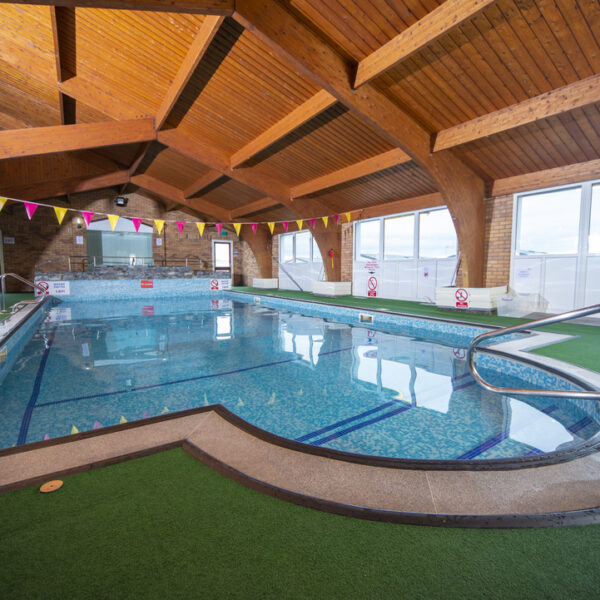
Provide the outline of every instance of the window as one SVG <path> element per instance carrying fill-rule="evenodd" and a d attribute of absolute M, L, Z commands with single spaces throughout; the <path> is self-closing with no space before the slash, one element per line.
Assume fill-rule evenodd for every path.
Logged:
<path fill-rule="evenodd" d="M 555 254 L 577 254 L 578 248 L 581 196 L 581 187 L 571 188 L 521 196 L 518 205 L 518 230 L 516 248 L 516 255 Z"/>
<path fill-rule="evenodd" d="M 412 258 L 414 255 L 414 214 L 384 219 L 384 260 L 396 260 L 406 258 Z"/>
<path fill-rule="evenodd" d="M 446 209 L 423 212 L 419 214 L 419 258 L 447 258 L 456 256 L 457 250 L 457 239 L 455 229 L 449 211 Z"/>
<path fill-rule="evenodd" d="M 322 258 L 318 245 L 316 241 L 313 236 L 312 243 L 312 262 L 318 263 L 322 263 Z"/>
<path fill-rule="evenodd" d="M 307 231 L 305 232 L 299 232 L 295 234 L 295 262 L 300 263 L 308 263 L 311 259 L 310 255 L 311 247 L 311 234 Z"/>
<path fill-rule="evenodd" d="M 280 262 L 285 264 L 294 262 L 294 238 L 293 234 L 288 235 L 280 235 Z"/>
<path fill-rule="evenodd" d="M 360 261 L 375 261 L 379 259 L 379 255 L 381 220 L 359 222 L 357 225 L 356 259 Z"/>
<path fill-rule="evenodd" d="M 596 184 L 592 188 L 591 212 L 590 221 L 589 246 L 589 254 L 600 254 L 600 184 Z"/>

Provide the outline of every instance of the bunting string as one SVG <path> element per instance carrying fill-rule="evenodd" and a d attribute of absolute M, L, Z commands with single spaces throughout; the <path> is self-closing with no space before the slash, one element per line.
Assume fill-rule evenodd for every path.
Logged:
<path fill-rule="evenodd" d="M 111 230 L 114 230 L 120 217 L 131 221 L 137 233 L 143 221 L 152 221 L 160 235 L 166 223 L 175 223 L 181 236 L 187 224 L 196 225 L 201 238 L 207 225 L 214 225 L 219 235 L 225 225 L 232 225 L 239 238 L 242 227 L 249 225 L 255 235 L 259 225 L 267 225 L 272 235 L 278 223 L 286 233 L 290 224 L 289 220 L 248 222 L 190 221 L 156 219 L 125 215 L 120 215 L 98 212 L 93 212 L 41 203 L 26 201 L 20 199 L 0 196 L 0 212 L 8 201 L 24 204 L 27 217 L 31 221 L 38 207 L 52 208 L 60 226 L 63 222 L 67 212 L 76 213 L 82 217 L 88 229 L 91 225 L 93 217 L 105 217 L 109 222 Z M 320 218 L 327 229 L 329 218 L 333 218 L 336 225 L 341 223 L 342 219 L 339 213 L 320 217 L 308 218 L 295 221 L 299 231 L 303 229 L 305 222 L 309 222 L 311 230 L 315 228 L 316 223 Z M 362 209 L 343 213 L 347 223 L 352 222 L 354 213 L 362 213 Z"/>

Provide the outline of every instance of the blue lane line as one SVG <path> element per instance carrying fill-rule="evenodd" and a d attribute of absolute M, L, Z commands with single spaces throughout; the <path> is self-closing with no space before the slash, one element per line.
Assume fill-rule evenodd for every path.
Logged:
<path fill-rule="evenodd" d="M 592 418 L 588 416 L 584 417 L 584 418 L 567 428 L 571 433 L 576 433 L 578 432 L 593 422 Z"/>
<path fill-rule="evenodd" d="M 39 404 L 38 407 L 62 404 L 81 400 L 92 399 L 153 389 L 183 383 L 236 374 L 249 371 L 294 362 L 302 359 L 300 356 L 280 361 L 273 362 L 222 372 L 187 378 L 156 384 L 130 388 L 120 390 L 77 397 Z M 352 350 L 351 347 L 320 353 L 319 356 L 332 354 Z"/>
<path fill-rule="evenodd" d="M 312 445 L 318 446 L 334 439 L 336 439 L 351 432 L 368 426 L 401 413 L 411 408 L 411 406 L 404 406 L 395 410 L 360 423 L 310 443 Z"/>
<path fill-rule="evenodd" d="M 303 442 L 311 438 L 342 426 L 346 424 L 363 418 L 369 415 L 387 408 L 396 404 L 393 400 L 374 408 L 356 415 L 337 422 L 304 435 L 295 439 L 294 441 Z"/>
<path fill-rule="evenodd" d="M 29 401 L 23 416 L 17 441 L 17 445 L 21 445 L 25 443 L 30 425 L 32 414 L 39 396 L 40 389 L 43 376 L 51 348 L 54 341 L 57 327 L 55 326 L 50 333 L 47 340 L 45 349 L 40 362 Z"/>
<path fill-rule="evenodd" d="M 457 391 L 465 388 L 475 384 L 475 380 L 472 380 L 460 385 L 453 388 L 453 391 Z"/>
<path fill-rule="evenodd" d="M 552 405 L 550 406 L 545 408 L 540 412 L 543 412 L 545 414 L 549 414 L 558 408 L 558 406 L 556 405 Z"/>
<path fill-rule="evenodd" d="M 508 437 L 508 431 L 504 431 L 486 440 L 462 455 L 458 456 L 456 460 L 467 460 L 472 459 L 481 454 L 487 450 L 497 445 L 503 441 Z"/>

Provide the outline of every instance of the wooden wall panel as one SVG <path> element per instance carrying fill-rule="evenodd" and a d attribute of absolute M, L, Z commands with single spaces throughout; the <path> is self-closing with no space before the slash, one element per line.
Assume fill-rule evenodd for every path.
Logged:
<path fill-rule="evenodd" d="M 228 18 L 222 26 L 171 115 L 167 124 L 180 127 L 186 133 L 203 137 L 231 154 L 246 144 L 316 93 L 319 89 L 299 75 L 286 63 L 274 55 L 252 35 Z"/>

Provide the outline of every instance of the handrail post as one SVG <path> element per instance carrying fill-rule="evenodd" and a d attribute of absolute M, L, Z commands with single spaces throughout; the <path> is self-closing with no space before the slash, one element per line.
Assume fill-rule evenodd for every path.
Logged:
<path fill-rule="evenodd" d="M 521 332 L 547 325 L 582 317 L 600 312 L 600 304 L 595 305 L 558 314 L 527 322 L 523 324 L 503 328 L 478 335 L 470 342 L 467 351 L 466 361 L 472 375 L 478 384 L 490 391 L 517 396 L 564 397 L 570 398 L 600 400 L 600 391 L 586 391 L 542 390 L 518 388 L 504 388 L 491 385 L 483 379 L 477 370 L 475 363 L 475 352 L 483 341 L 508 334 Z"/>
<path fill-rule="evenodd" d="M 4 273 L 1 277 L 1 292 L 2 296 L 1 307 L 3 313 L 6 309 L 5 288 L 5 275 Z"/>

